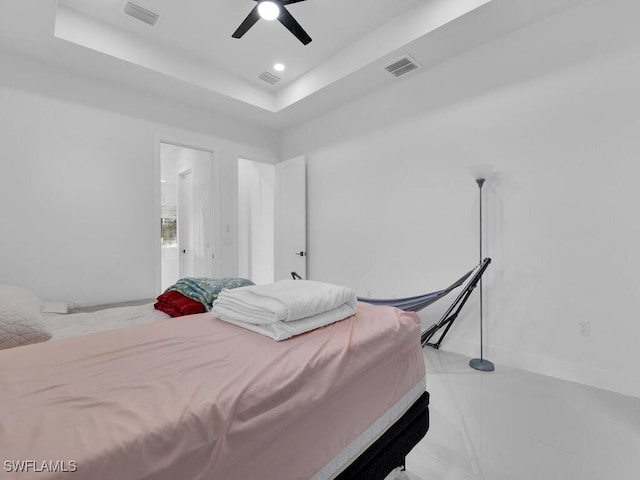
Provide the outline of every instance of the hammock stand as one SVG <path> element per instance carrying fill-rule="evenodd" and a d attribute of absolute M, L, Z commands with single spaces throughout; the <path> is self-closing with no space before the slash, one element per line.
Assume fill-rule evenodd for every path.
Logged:
<path fill-rule="evenodd" d="M 462 284 L 468 279 L 467 283 L 450 306 L 442 316 L 439 321 L 421 333 L 421 344 L 423 348 L 427 345 L 439 350 L 440 345 L 462 308 L 477 285 L 492 259 L 486 257 L 474 269 L 468 272 L 445 289 L 417 296 L 397 299 L 375 299 L 358 297 L 358 300 L 375 305 L 392 306 L 406 311 L 417 312 L 428 306 L 443 297 Z M 445 328 L 436 342 L 430 342 L 434 335 L 443 328 Z M 296 272 L 291 272 L 293 279 L 302 279 Z"/>

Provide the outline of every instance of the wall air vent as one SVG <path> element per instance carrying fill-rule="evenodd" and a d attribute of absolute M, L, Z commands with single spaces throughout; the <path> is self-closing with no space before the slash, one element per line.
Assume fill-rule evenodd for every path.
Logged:
<path fill-rule="evenodd" d="M 282 79 L 281 78 L 267 71 L 266 71 L 262 73 L 257 77 L 264 81 L 272 85 L 273 85 L 280 81 Z"/>
<path fill-rule="evenodd" d="M 414 70 L 418 69 L 421 65 L 410 56 L 405 54 L 403 57 L 396 59 L 389 64 L 384 67 L 386 71 L 395 77 L 399 77 Z"/>
<path fill-rule="evenodd" d="M 131 2 L 128 2 L 124 9 L 124 13 L 137 19 L 152 26 L 154 26 L 158 19 L 159 15 L 142 7 Z"/>

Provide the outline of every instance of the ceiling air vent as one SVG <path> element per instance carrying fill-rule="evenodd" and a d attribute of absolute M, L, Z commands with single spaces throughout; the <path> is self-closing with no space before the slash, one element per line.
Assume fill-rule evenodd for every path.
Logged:
<path fill-rule="evenodd" d="M 257 77 L 264 81 L 272 85 L 273 85 L 280 81 L 282 79 L 281 78 L 267 71 L 266 71 L 262 73 Z"/>
<path fill-rule="evenodd" d="M 395 77 L 399 77 L 403 75 L 419 68 L 420 64 L 414 59 L 408 55 L 407 55 L 395 60 L 391 63 L 385 66 L 384 69 L 389 73 Z"/>
<path fill-rule="evenodd" d="M 131 2 L 128 2 L 124 9 L 124 13 L 152 26 L 155 24 L 159 17 L 159 15 L 142 7 Z"/>

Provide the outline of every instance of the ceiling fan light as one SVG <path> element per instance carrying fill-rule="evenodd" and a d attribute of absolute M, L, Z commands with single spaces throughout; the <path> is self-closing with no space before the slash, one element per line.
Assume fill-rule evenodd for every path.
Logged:
<path fill-rule="evenodd" d="M 268 21 L 274 20 L 278 17 L 280 13 L 280 9 L 278 5 L 271 1 L 263 1 L 258 4 L 258 12 L 261 17 L 262 18 Z"/>

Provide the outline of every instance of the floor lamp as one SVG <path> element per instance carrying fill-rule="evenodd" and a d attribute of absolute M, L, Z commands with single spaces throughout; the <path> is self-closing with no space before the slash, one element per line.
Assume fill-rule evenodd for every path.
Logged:
<path fill-rule="evenodd" d="M 476 370 L 485 371 L 491 371 L 495 370 L 495 366 L 491 361 L 484 359 L 483 354 L 483 301 L 482 278 L 480 278 L 479 283 L 480 307 L 480 358 L 475 358 L 469 361 L 469 365 Z M 476 178 L 476 182 L 479 188 L 479 259 L 481 263 L 483 259 L 482 248 L 482 188 L 486 178 Z"/>

